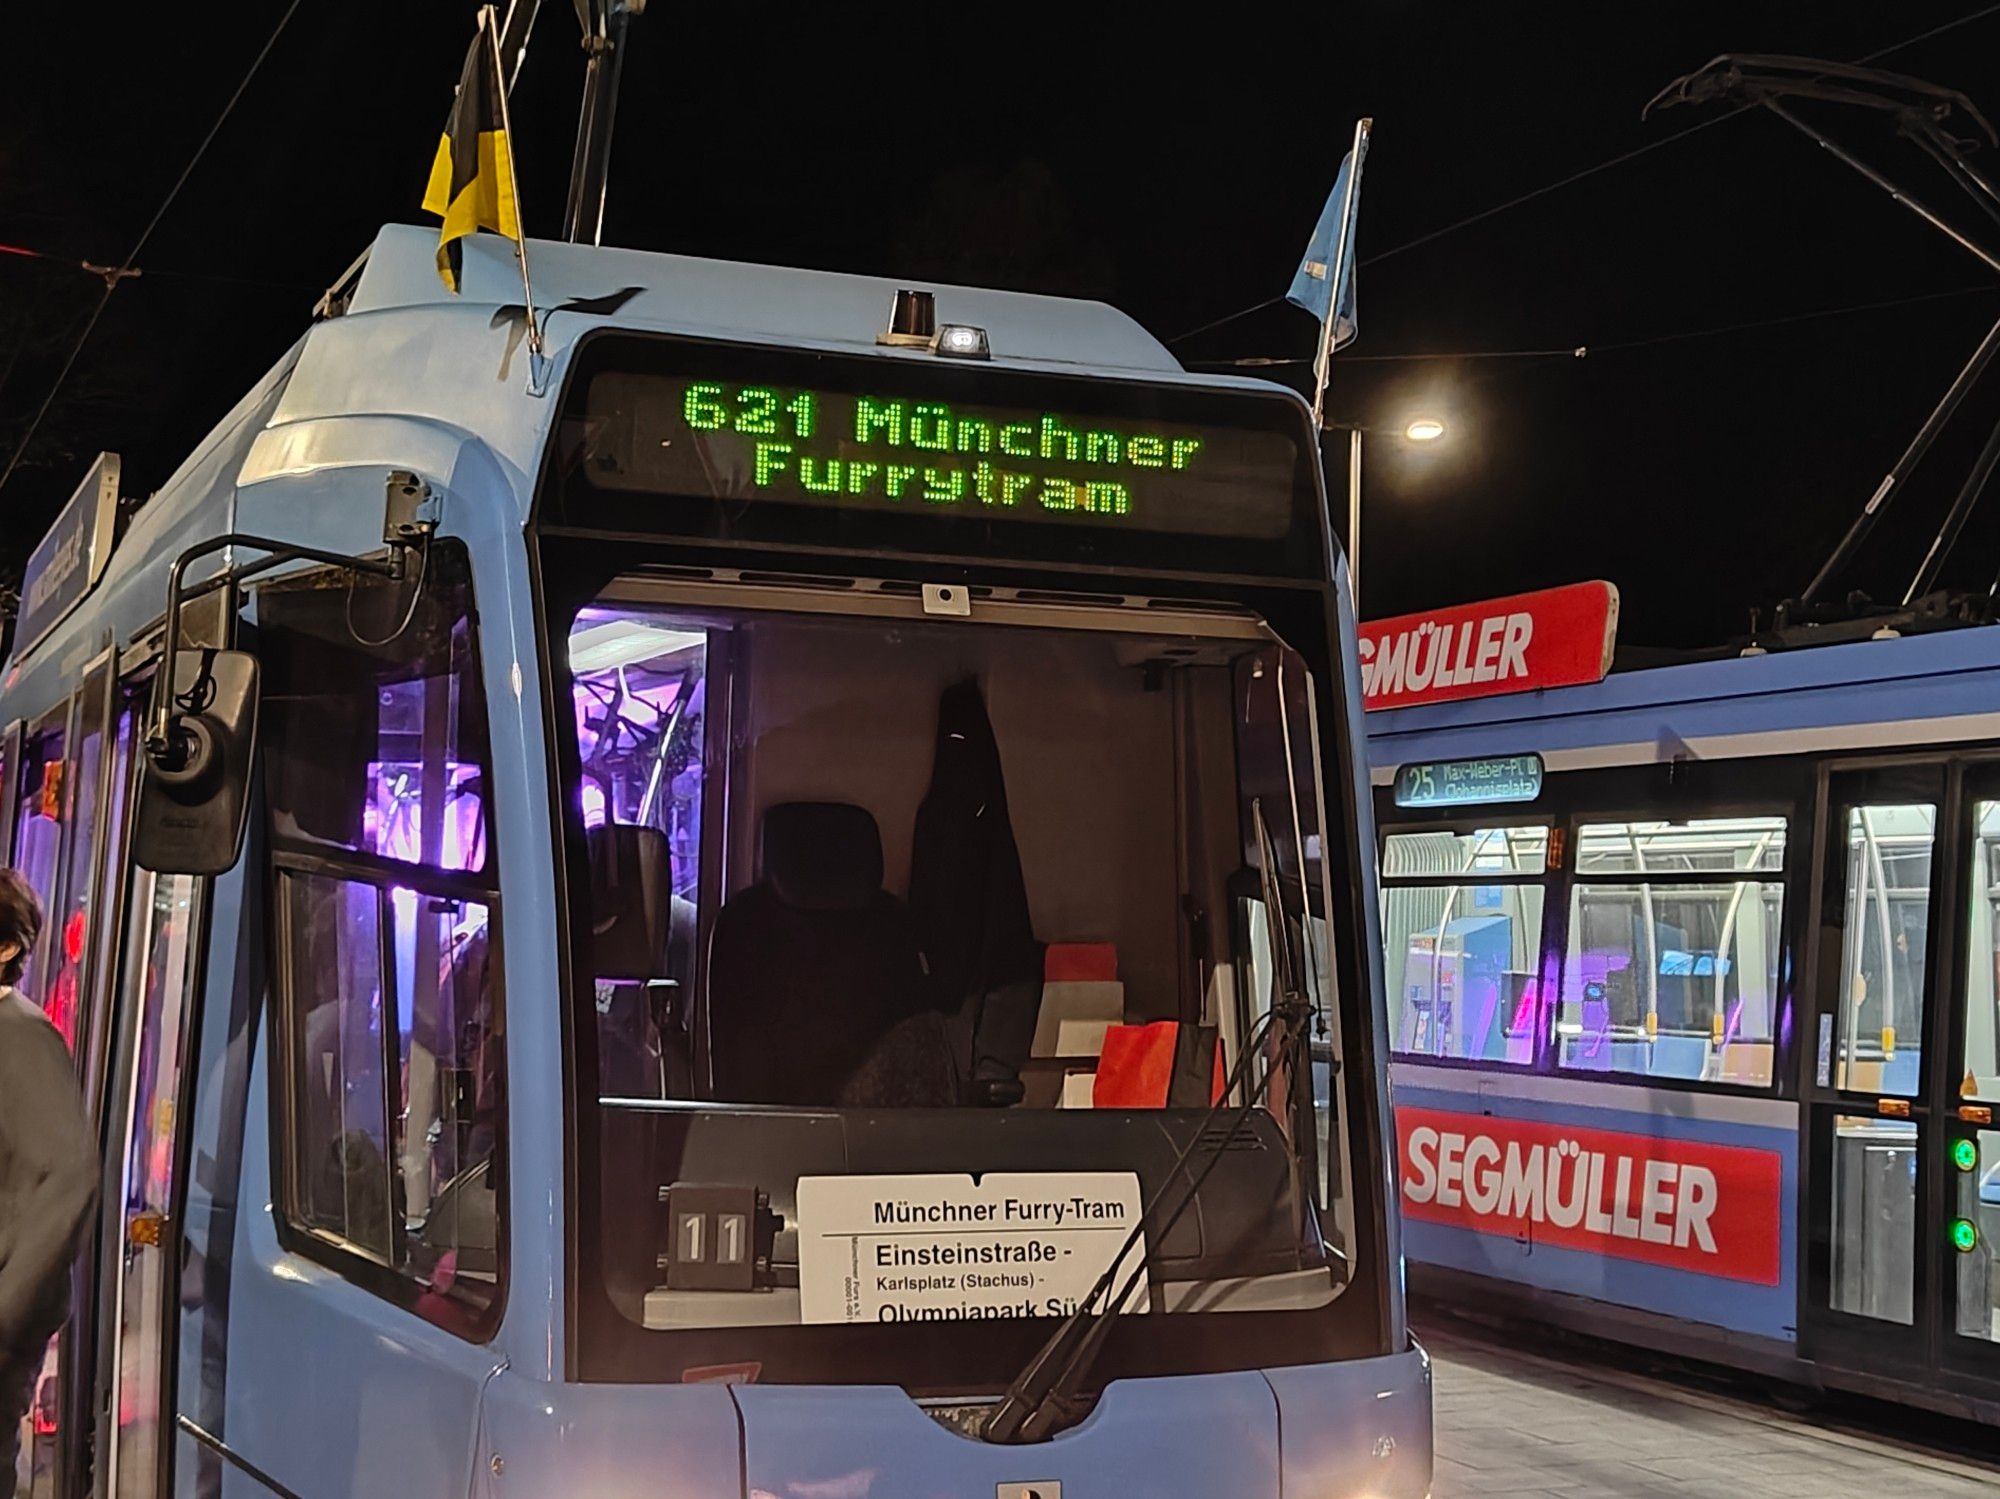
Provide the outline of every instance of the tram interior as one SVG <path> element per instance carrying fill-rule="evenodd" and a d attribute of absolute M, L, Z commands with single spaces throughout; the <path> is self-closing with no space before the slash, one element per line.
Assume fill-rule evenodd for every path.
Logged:
<path fill-rule="evenodd" d="M 1134 1110 L 1192 1129 L 1221 1090 L 1244 1038 L 1270 1004 L 1270 937 L 1243 833 L 1254 797 L 1295 893 L 1301 840 L 1316 863 L 1319 822 L 1303 674 L 1295 658 L 1239 627 L 1236 638 L 792 613 L 592 607 L 570 634 L 584 821 L 591 850 L 607 1220 L 644 1211 L 671 1180 L 754 1180 L 783 1219 L 802 1173 L 1136 1169 L 1149 1189 L 1172 1162 L 1175 1128 L 1133 1133 Z M 1343 1203 L 1322 1217 L 1304 1198 L 1325 1195 L 1325 1114 L 1302 1142 L 1289 1107 L 1268 1098 L 1184 1225 L 1154 1249 L 1156 1282 L 1291 1277 L 1276 1304 L 1297 1305 L 1302 1273 L 1314 1305 L 1332 1294 Z M 776 1298 L 669 1295 L 656 1284 L 655 1239 L 607 1266 L 614 1301 L 647 1326 L 798 1320 L 786 1228 L 774 1242 Z M 840 1117 L 842 1143 L 804 1118 Z M 1299 802 L 1285 789 L 1285 730 Z"/>
<path fill-rule="evenodd" d="M 1553 1006 L 1560 1064 L 1566 1069 L 1633 1076 L 1769 1083 L 1774 1065 L 1785 836 L 1782 818 L 1585 823 L 1578 828 L 1575 874 L 1570 886 L 1566 951 L 1558 984 L 1541 973 L 1548 825 L 1389 834 L 1384 855 L 1385 962 L 1400 1054 L 1528 1064 Z"/>

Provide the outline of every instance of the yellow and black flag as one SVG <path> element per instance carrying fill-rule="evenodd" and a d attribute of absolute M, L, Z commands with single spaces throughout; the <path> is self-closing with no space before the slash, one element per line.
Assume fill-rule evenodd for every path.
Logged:
<path fill-rule="evenodd" d="M 466 56 L 457 95 L 442 136 L 422 206 L 443 218 L 436 260 L 441 278 L 454 293 L 459 290 L 463 251 L 459 241 L 484 227 L 518 243 L 522 238 L 515 193 L 511 144 L 508 138 L 497 48 L 489 31 L 489 12 L 482 12 L 480 28 Z"/>

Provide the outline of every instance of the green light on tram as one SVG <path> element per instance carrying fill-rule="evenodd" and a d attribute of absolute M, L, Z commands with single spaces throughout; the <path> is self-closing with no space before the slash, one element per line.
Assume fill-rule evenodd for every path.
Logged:
<path fill-rule="evenodd" d="M 1970 1253 L 1976 1248 L 1978 1240 L 1978 1232 L 1975 1226 L 1968 1218 L 1958 1218 L 1952 1223 L 1950 1233 L 1954 1248 L 1961 1253 Z"/>
<path fill-rule="evenodd" d="M 1962 1172 L 1971 1172 L 1976 1168 L 1979 1158 L 1979 1150 L 1976 1142 L 1968 1138 L 1961 1138 L 1953 1142 L 1952 1151 L 1952 1159 L 1957 1169 Z"/>

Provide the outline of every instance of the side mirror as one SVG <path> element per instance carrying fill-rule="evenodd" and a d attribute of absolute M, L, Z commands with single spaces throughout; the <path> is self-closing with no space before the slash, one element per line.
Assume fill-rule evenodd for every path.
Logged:
<path fill-rule="evenodd" d="M 669 976 L 669 952 L 675 938 L 671 859 L 666 836 L 655 828 L 608 822 L 587 832 L 590 872 L 595 978 L 642 982 Z"/>
<path fill-rule="evenodd" d="M 256 736 L 259 695 L 258 661 L 253 654 L 236 650 L 184 649 L 173 653 L 171 695 L 165 731 L 148 733 L 131 856 L 139 866 L 155 873 L 214 875 L 227 871 L 239 857 L 247 819 L 248 787 Z"/>

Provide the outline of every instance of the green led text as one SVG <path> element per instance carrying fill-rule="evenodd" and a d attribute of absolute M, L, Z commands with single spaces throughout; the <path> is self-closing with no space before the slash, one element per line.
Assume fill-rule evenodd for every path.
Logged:
<path fill-rule="evenodd" d="M 799 392 L 784 396 L 769 387 L 728 387 L 720 383 L 703 382 L 690 385 L 683 400 L 682 415 L 688 425 L 698 431 L 732 431 L 748 435 L 775 436 L 781 432 L 799 439 L 811 439 L 815 429 L 815 398 L 812 392 Z"/>
<path fill-rule="evenodd" d="M 685 387 L 680 415 L 693 432 L 748 440 L 739 462 L 756 489 L 865 502 L 1004 510 L 1024 507 L 1107 519 L 1132 515 L 1136 494 L 1203 464 L 1205 439 L 1184 431 L 1149 431 L 1093 423 L 1051 411 L 996 411 L 896 397 L 840 395 L 704 380 Z"/>

